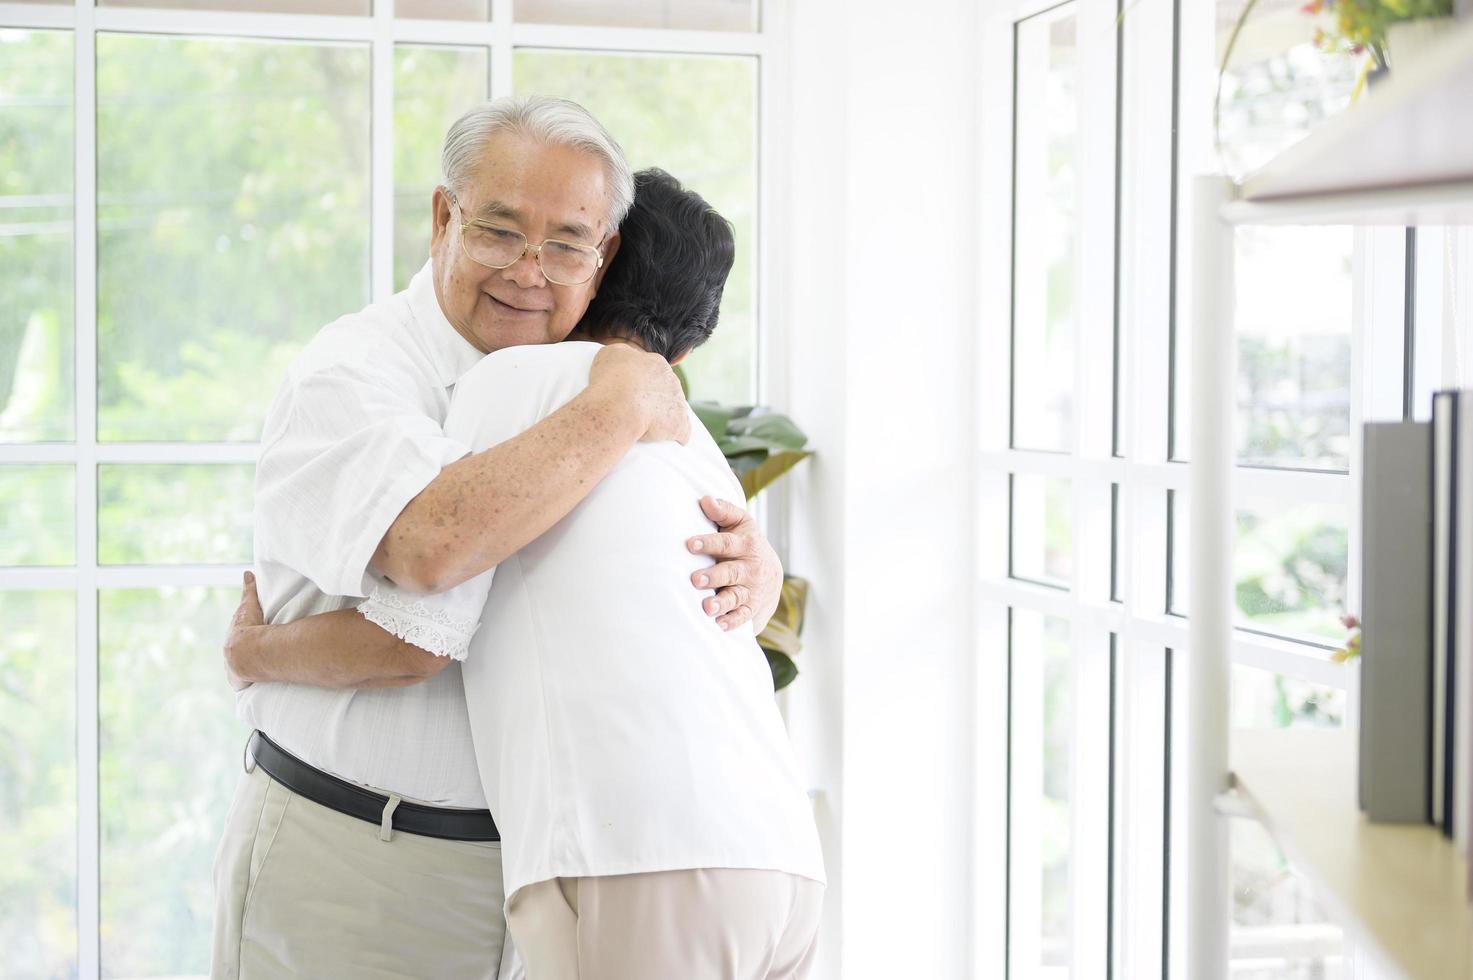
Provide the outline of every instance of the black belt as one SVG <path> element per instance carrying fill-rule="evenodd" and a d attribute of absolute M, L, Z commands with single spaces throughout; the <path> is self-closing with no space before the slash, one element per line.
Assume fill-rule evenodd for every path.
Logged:
<path fill-rule="evenodd" d="M 386 807 L 391 799 L 316 769 L 288 754 L 258 730 L 252 736 L 246 750 L 270 777 L 292 791 L 320 805 L 378 826 L 382 826 Z M 407 833 L 442 839 L 469 841 L 500 841 L 500 835 L 489 810 L 443 808 L 401 801 L 390 814 L 391 828 Z"/>

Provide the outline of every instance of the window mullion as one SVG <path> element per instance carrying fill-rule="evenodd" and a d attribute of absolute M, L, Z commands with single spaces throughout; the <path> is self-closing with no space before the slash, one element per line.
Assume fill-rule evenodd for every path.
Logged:
<path fill-rule="evenodd" d="M 78 976 L 86 978 L 100 976 L 100 859 L 97 538 L 97 241 L 96 148 L 97 144 L 96 41 L 94 0 L 76 0 L 74 42 L 74 213 L 76 470 L 76 615 L 77 889 Z"/>

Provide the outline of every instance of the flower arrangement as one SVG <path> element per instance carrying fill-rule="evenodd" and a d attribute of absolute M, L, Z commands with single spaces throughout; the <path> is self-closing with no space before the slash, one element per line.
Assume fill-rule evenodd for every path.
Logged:
<path fill-rule="evenodd" d="M 1359 55 L 1369 52 L 1378 68 L 1388 67 L 1387 44 L 1387 26 L 1401 21 L 1450 16 L 1452 12 L 1452 0 L 1311 0 L 1301 9 L 1312 16 L 1327 15 L 1334 25 L 1329 31 L 1322 27 L 1315 29 L 1314 41 L 1320 49 L 1329 52 L 1341 52 Z"/>
<path fill-rule="evenodd" d="M 1361 652 L 1361 631 L 1360 624 L 1356 616 L 1347 613 L 1341 616 L 1341 624 L 1349 631 L 1345 647 L 1336 650 L 1332 656 L 1332 660 L 1337 663 L 1345 663 L 1359 656 Z"/>

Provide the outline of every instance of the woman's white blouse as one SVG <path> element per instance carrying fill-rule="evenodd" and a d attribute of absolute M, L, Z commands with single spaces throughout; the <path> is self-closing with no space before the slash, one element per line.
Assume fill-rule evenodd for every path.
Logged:
<path fill-rule="evenodd" d="M 771 869 L 823 881 L 823 864 L 812 814 L 773 695 L 770 671 L 749 626 L 724 633 L 700 606 L 707 593 L 692 588 L 689 576 L 712 560 L 687 552 L 685 539 L 714 530 L 697 503 L 704 494 L 740 501 L 741 489 L 713 440 L 693 415 L 690 443 L 638 444 L 560 523 L 494 569 L 440 595 L 414 595 L 382 581 L 359 608 L 366 617 L 418 646 L 465 661 L 462 672 L 478 766 L 488 804 L 502 832 L 506 893 L 548 878 L 634 873 L 704 867 Z M 444 431 L 478 451 L 517 435 L 583 391 L 598 344 L 565 343 L 505 349 L 489 355 L 462 377 Z"/>

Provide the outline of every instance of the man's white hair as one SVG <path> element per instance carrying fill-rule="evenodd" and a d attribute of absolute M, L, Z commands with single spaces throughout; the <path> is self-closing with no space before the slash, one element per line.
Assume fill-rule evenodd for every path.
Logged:
<path fill-rule="evenodd" d="M 632 172 L 618 143 L 586 109 L 570 100 L 538 96 L 523 96 L 489 100 L 464 113 L 447 131 L 442 152 L 442 171 L 446 185 L 458 195 L 465 191 L 487 141 L 498 132 L 512 132 L 546 144 L 573 148 L 596 155 L 604 165 L 609 192 L 608 231 L 617 229 L 634 201 L 634 182 Z"/>

